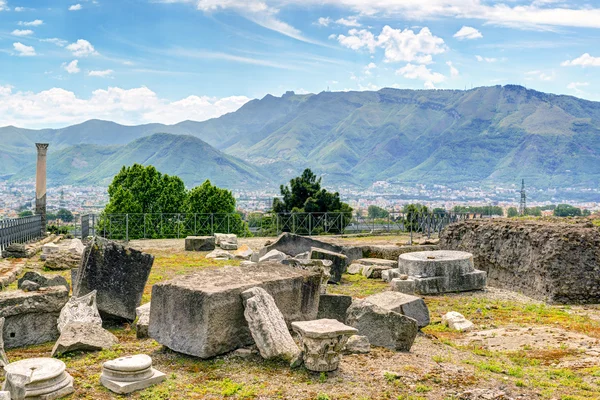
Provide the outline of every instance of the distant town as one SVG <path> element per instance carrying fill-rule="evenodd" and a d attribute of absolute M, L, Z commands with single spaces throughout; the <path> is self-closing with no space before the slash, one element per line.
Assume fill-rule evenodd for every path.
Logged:
<path fill-rule="evenodd" d="M 468 187 L 455 189 L 439 185 L 419 185 L 411 187 L 385 182 L 375 182 L 367 191 L 354 188 L 337 188 L 343 200 L 348 203 L 355 211 L 366 215 L 367 209 L 373 205 L 383 208 L 391 212 L 398 212 L 407 204 L 420 203 L 430 208 L 442 208 L 450 211 L 456 206 L 501 206 L 505 211 L 510 207 L 519 207 L 520 187 L 500 187 L 490 188 Z M 47 194 L 48 213 L 55 213 L 60 209 L 67 209 L 76 216 L 92 213 L 96 214 L 101 212 L 108 201 L 107 187 L 93 186 L 53 186 L 49 183 Z M 21 182 L 0 181 L 0 219 L 18 217 L 21 212 L 28 210 L 33 211 L 35 202 L 35 181 Z M 569 189 L 558 190 L 530 188 L 527 192 L 527 207 L 546 206 L 553 204 L 567 203 L 591 212 L 600 212 L 600 201 L 578 201 L 570 200 Z M 243 212 L 266 212 L 271 208 L 273 199 L 278 196 L 279 192 L 233 190 L 233 193 L 237 200 L 237 209 Z M 600 188 L 589 189 L 589 199 L 600 199 Z M 582 192 L 582 188 L 577 188 L 578 193 Z"/>

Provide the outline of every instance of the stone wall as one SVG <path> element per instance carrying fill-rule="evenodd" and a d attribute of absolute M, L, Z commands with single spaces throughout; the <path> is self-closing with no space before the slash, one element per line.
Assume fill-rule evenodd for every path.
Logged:
<path fill-rule="evenodd" d="M 564 222 L 510 220 L 506 219 L 464 221 L 450 225 L 442 232 L 440 245 L 443 249 L 467 251 L 473 253 L 476 268 L 487 272 L 488 285 L 516 291 L 537 299 L 552 303 L 579 304 L 600 302 L 600 229 L 585 220 Z"/>

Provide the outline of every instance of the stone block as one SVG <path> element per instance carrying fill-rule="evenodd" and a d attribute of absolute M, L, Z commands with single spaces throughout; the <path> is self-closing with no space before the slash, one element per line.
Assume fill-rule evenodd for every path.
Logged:
<path fill-rule="evenodd" d="M 278 237 L 273 243 L 264 247 L 260 252 L 261 257 L 273 250 L 278 250 L 290 256 L 294 257 L 299 254 L 309 252 L 314 247 L 338 253 L 342 253 L 343 247 L 317 240 L 311 237 L 303 236 L 285 232 Z"/>
<path fill-rule="evenodd" d="M 414 279 L 407 279 L 395 278 L 391 280 L 390 285 L 391 291 L 398 292 L 407 294 L 412 295 L 416 293 L 416 288 Z"/>
<path fill-rule="evenodd" d="M 143 353 L 138 355 L 122 357 L 114 360 L 108 361 L 103 364 L 100 380 L 101 384 L 117 394 L 126 394 L 141 390 L 166 380 L 166 375 L 152 367 L 152 359 Z"/>
<path fill-rule="evenodd" d="M 216 249 L 211 252 L 204 257 L 208 259 L 228 260 L 233 258 L 233 255 L 227 251 L 222 249 Z"/>
<path fill-rule="evenodd" d="M 68 301 L 68 291 L 62 286 L 42 288 L 38 291 L 32 292 L 26 292 L 19 290 L 0 292 L 0 317 L 5 317 L 5 323 L 3 329 L 3 334 L 5 349 L 40 344 L 55 340 L 60 336 L 57 327 L 57 320 L 61 310 Z"/>
<path fill-rule="evenodd" d="M 260 257 L 259 261 L 260 263 L 270 261 L 282 261 L 288 258 L 288 256 L 284 253 L 280 251 L 276 250 L 272 250 L 261 257 Z"/>
<path fill-rule="evenodd" d="M 348 310 L 346 322 L 349 325 L 357 328 L 360 335 L 367 336 L 371 345 L 384 347 L 398 351 L 410 351 L 418 332 L 418 325 L 416 320 L 390 310 L 387 310 L 364 300 L 355 300 Z"/>
<path fill-rule="evenodd" d="M 139 339 L 149 338 L 150 311 L 151 304 L 150 302 L 141 306 L 136 309 L 136 322 L 135 326 L 136 330 L 136 337 Z"/>
<path fill-rule="evenodd" d="M 346 322 L 346 314 L 348 309 L 352 303 L 353 300 L 351 296 L 332 294 L 321 294 L 319 301 L 319 305 L 317 319 L 334 319 L 342 322 Z"/>
<path fill-rule="evenodd" d="M 71 322 L 64 326 L 61 333 L 52 350 L 52 356 L 59 356 L 66 353 L 74 351 L 97 351 L 110 348 L 118 343 L 118 339 L 111 333 L 96 323 L 84 322 Z"/>
<path fill-rule="evenodd" d="M 101 327 L 102 325 L 102 321 L 97 307 L 96 294 L 96 290 L 82 297 L 71 297 L 67 303 L 62 309 L 58 319 L 57 326 L 60 333 L 67 324 L 76 322 L 96 324 Z"/>
<path fill-rule="evenodd" d="M 293 322 L 292 327 L 300 336 L 302 350 L 305 367 L 309 370 L 318 372 L 333 371 L 337 369 L 341 360 L 341 353 L 349 336 L 357 333 L 357 329 L 346 325 L 337 320 L 329 319 L 320 319 L 318 320 L 299 322 Z"/>
<path fill-rule="evenodd" d="M 221 249 L 226 250 L 236 250 L 238 249 L 238 245 L 237 243 L 225 242 L 221 242 L 220 247 Z"/>
<path fill-rule="evenodd" d="M 69 245 L 68 250 L 73 255 L 81 257 L 82 256 L 84 251 L 85 251 L 85 246 L 81 240 L 77 238 L 73 238 L 75 239 L 72 239 Z"/>
<path fill-rule="evenodd" d="M 370 344 L 369 340 L 367 336 L 353 335 L 348 340 L 344 349 L 344 353 L 353 354 L 365 354 L 370 353 Z"/>
<path fill-rule="evenodd" d="M 66 270 L 79 267 L 81 260 L 81 255 L 77 255 L 67 251 L 59 251 L 59 252 L 47 254 L 45 260 L 44 267 L 51 270 Z"/>
<path fill-rule="evenodd" d="M 409 279 L 414 281 L 415 293 L 420 294 L 434 294 L 467 291 L 483 289 L 486 284 L 486 272 L 475 270 L 472 254 L 459 251 L 433 251 L 409 253 L 400 255 L 398 263 L 398 273 L 408 275 Z"/>
<path fill-rule="evenodd" d="M 261 287 L 271 295 L 289 327 L 290 322 L 315 319 L 318 309 L 318 298 L 321 277 L 319 273 L 296 269 L 277 263 L 265 263 L 243 267 L 228 266 L 223 268 L 202 270 L 190 275 L 180 276 L 168 281 L 155 284 L 152 290 L 150 337 L 172 350 L 186 354 L 203 358 L 207 358 L 226 353 L 253 343 L 253 339 L 245 319 L 241 293 L 253 287 Z"/>
<path fill-rule="evenodd" d="M 320 260 L 328 260 L 332 261 L 330 272 L 331 276 L 330 278 L 330 282 L 335 283 L 339 283 L 341 280 L 342 274 L 346 272 L 347 264 L 347 257 L 341 253 L 337 253 L 333 252 L 323 249 L 311 247 L 310 258 Z"/>
<path fill-rule="evenodd" d="M 245 309 L 244 315 L 255 343 L 262 357 L 266 359 L 279 358 L 294 364 L 300 358 L 300 350 L 294 341 L 289 331 L 283 316 L 272 297 L 263 289 L 259 287 L 255 287 L 247 290 L 241 293 Z"/>
<path fill-rule="evenodd" d="M 428 308 L 422 298 L 397 292 L 387 291 L 366 297 L 365 300 L 382 308 L 387 309 L 412 318 L 417 321 L 419 328 L 422 328 L 430 324 L 430 316 Z"/>
<path fill-rule="evenodd" d="M 364 266 L 361 272 L 365 277 L 374 279 L 378 279 L 382 278 L 382 272 L 388 270 L 392 269 L 397 267 L 397 261 L 391 260 L 372 258 L 363 258 L 355 261 L 355 262 Z"/>
<path fill-rule="evenodd" d="M 212 236 L 190 236 L 185 238 L 185 251 L 211 251 L 215 249 L 215 238 Z"/>
<path fill-rule="evenodd" d="M 442 318 L 442 324 L 449 327 L 451 329 L 459 331 L 465 331 L 470 330 L 475 326 L 472 322 L 468 320 L 461 314 L 454 311 L 452 311 L 445 314 Z"/>
<path fill-rule="evenodd" d="M 236 245 L 236 247 L 238 243 L 238 239 L 235 234 L 231 234 L 215 233 L 214 235 L 215 241 L 215 245 L 219 246 L 223 249 L 222 244 L 227 243 L 231 245 Z M 226 249 L 229 250 L 236 250 L 234 249 Z"/>
<path fill-rule="evenodd" d="M 368 245 L 360 247 L 362 255 L 358 258 L 371 258 L 391 260 L 397 262 L 400 255 L 407 253 L 423 251 L 432 251 L 439 250 L 440 246 L 417 246 L 415 245 L 411 246 L 407 245 L 403 246 L 393 245 Z"/>
<path fill-rule="evenodd" d="M 86 262 L 78 270 L 76 291 L 73 296 L 80 297 L 93 291 L 97 290 L 97 303 L 100 313 L 110 318 L 126 319 L 132 321 L 136 318 L 135 310 L 140 304 L 142 295 L 154 260 L 153 256 L 128 247 L 96 237 L 86 248 L 83 258 Z"/>
<path fill-rule="evenodd" d="M 251 249 L 246 245 L 241 245 L 234 253 L 234 258 L 236 259 L 247 260 L 251 260 L 252 256 L 254 255 L 254 251 Z"/>
<path fill-rule="evenodd" d="M 8 245 L 4 251 L 2 251 L 2 257 L 7 258 L 27 258 L 29 255 L 27 249 L 25 245 L 20 243 L 11 243 L 13 244 Z"/>
<path fill-rule="evenodd" d="M 346 273 L 353 275 L 358 274 L 362 274 L 362 271 L 365 266 L 361 264 L 354 262 L 348 266 L 347 269 Z"/>
<path fill-rule="evenodd" d="M 47 243 L 42 246 L 42 253 L 46 255 L 56 253 L 58 253 L 60 249 L 59 246 L 54 243 Z"/>
<path fill-rule="evenodd" d="M 17 288 L 22 289 L 23 282 L 28 281 L 33 282 L 37 284 L 41 287 L 64 286 L 69 292 L 70 287 L 67 281 L 64 277 L 58 275 L 51 278 L 34 271 L 27 271 L 17 282 Z"/>

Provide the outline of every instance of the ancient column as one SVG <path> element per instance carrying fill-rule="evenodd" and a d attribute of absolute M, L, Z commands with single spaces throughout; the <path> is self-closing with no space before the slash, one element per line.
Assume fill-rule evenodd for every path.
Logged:
<path fill-rule="evenodd" d="M 36 187 L 36 214 L 41 216 L 42 222 L 41 233 L 43 237 L 46 232 L 46 157 L 47 151 L 49 144 L 45 143 L 36 143 L 37 151 Z"/>

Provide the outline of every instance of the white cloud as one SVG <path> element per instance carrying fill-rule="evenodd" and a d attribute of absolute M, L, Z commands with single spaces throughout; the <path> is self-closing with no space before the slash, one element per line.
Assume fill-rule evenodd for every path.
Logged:
<path fill-rule="evenodd" d="M 432 71 L 424 65 L 416 65 L 409 63 L 404 67 L 397 70 L 396 74 L 408 79 L 416 79 L 424 81 L 424 85 L 426 89 L 431 89 L 435 88 L 434 84 L 443 82 L 446 78 L 443 74 Z"/>
<path fill-rule="evenodd" d="M 70 11 L 77 11 L 82 9 L 82 8 L 81 4 L 73 4 L 75 5 L 71 5 L 68 9 Z"/>
<path fill-rule="evenodd" d="M 321 17 L 317 20 L 316 24 L 318 25 L 327 27 L 332 22 L 331 18 L 327 17 Z"/>
<path fill-rule="evenodd" d="M 7 11 L 10 9 L 7 6 L 7 4 L 5 0 L 0 0 L 0 11 Z"/>
<path fill-rule="evenodd" d="M 57 38 L 47 38 L 45 39 L 40 39 L 41 42 L 46 42 L 54 44 L 57 46 L 62 47 L 66 46 L 68 42 L 65 40 Z"/>
<path fill-rule="evenodd" d="M 416 35 L 413 30 L 407 29 L 403 30 L 395 29 L 385 25 L 381 32 L 377 37 L 367 30 L 361 30 L 353 29 L 348 32 L 348 36 L 340 34 L 337 38 L 340 44 L 354 50 L 359 50 L 365 47 L 371 54 L 379 47 L 384 49 L 385 57 L 385 62 L 414 62 L 422 64 L 428 64 L 432 62 L 432 55 L 443 53 L 446 49 L 443 39 L 432 35 L 431 31 L 426 27 L 422 28 Z"/>
<path fill-rule="evenodd" d="M 366 66 L 364 68 L 364 72 L 366 75 L 370 75 L 372 74 L 371 70 L 377 68 L 377 65 L 375 63 L 371 62 Z"/>
<path fill-rule="evenodd" d="M 596 67 L 600 66 L 600 57 L 594 57 L 589 54 L 590 53 L 586 53 L 575 59 L 564 61 L 560 66 L 578 66 L 587 67 L 592 66 Z"/>
<path fill-rule="evenodd" d="M 498 61 L 498 59 L 497 58 L 493 58 L 483 57 L 479 55 L 474 56 L 476 57 L 477 61 L 482 62 L 493 63 Z"/>
<path fill-rule="evenodd" d="M 347 18 L 341 18 L 335 21 L 337 23 L 335 24 L 351 27 L 359 27 L 362 25 L 357 21 L 358 17 L 356 16 L 352 16 Z"/>
<path fill-rule="evenodd" d="M 460 30 L 453 35 L 453 37 L 459 39 L 459 40 L 472 39 L 482 38 L 483 37 L 480 31 L 475 28 L 466 26 L 463 26 Z"/>
<path fill-rule="evenodd" d="M 548 74 L 545 72 L 538 70 L 532 70 L 534 71 L 529 71 L 524 74 L 528 77 L 526 79 L 530 80 L 533 79 L 537 79 L 543 81 L 551 81 L 555 79 L 556 75 L 554 71 L 553 70 L 551 74 Z"/>
<path fill-rule="evenodd" d="M 30 128 L 42 128 L 54 126 L 64 126 L 79 123 L 92 118 L 110 120 L 124 124 L 137 124 L 154 122 L 171 124 L 186 120 L 202 121 L 235 111 L 251 99 L 244 96 L 236 96 L 221 98 L 202 96 L 192 96 L 176 101 L 161 99 L 156 93 L 145 87 L 136 88 L 128 90 L 116 87 L 110 87 L 105 90 L 95 90 L 90 97 L 86 99 L 77 97 L 74 93 L 60 88 L 54 88 L 37 93 L 29 92 L 14 92 L 11 86 L 0 86 L 0 126 L 12 125 Z"/>
<path fill-rule="evenodd" d="M 19 42 L 13 43 L 13 45 L 14 51 L 17 51 L 19 56 L 35 56 L 36 54 L 34 47 L 25 45 Z"/>
<path fill-rule="evenodd" d="M 25 36 L 32 35 L 35 33 L 31 30 L 22 30 L 16 29 L 12 31 L 11 34 L 17 36 Z"/>
<path fill-rule="evenodd" d="M 97 70 L 89 71 L 88 76 L 97 77 L 107 77 L 113 74 L 114 71 L 109 69 L 105 70 Z"/>
<path fill-rule="evenodd" d="M 76 42 L 71 44 L 65 47 L 72 52 L 74 56 L 81 57 L 85 57 L 91 55 L 97 55 L 98 53 L 91 44 L 91 43 L 86 40 L 80 39 Z"/>
<path fill-rule="evenodd" d="M 44 24 L 43 20 L 37 19 L 36 20 L 27 22 L 28 21 L 19 21 L 18 25 L 23 26 L 39 26 Z"/>
<path fill-rule="evenodd" d="M 78 60 L 74 60 L 69 63 L 63 63 L 62 66 L 69 74 L 75 74 L 80 72 L 80 68 L 78 66 Z"/>
<path fill-rule="evenodd" d="M 572 82 L 567 85 L 568 90 L 569 89 L 575 91 L 576 94 L 580 95 L 586 93 L 581 89 L 580 88 L 589 86 L 591 84 L 588 82 Z M 1 86 L 0 88 L 1 90 Z"/>
<path fill-rule="evenodd" d="M 450 70 L 451 77 L 455 77 L 459 76 L 459 72 L 457 68 L 454 67 L 452 62 L 451 61 L 447 61 L 446 64 L 449 66 Z"/>

